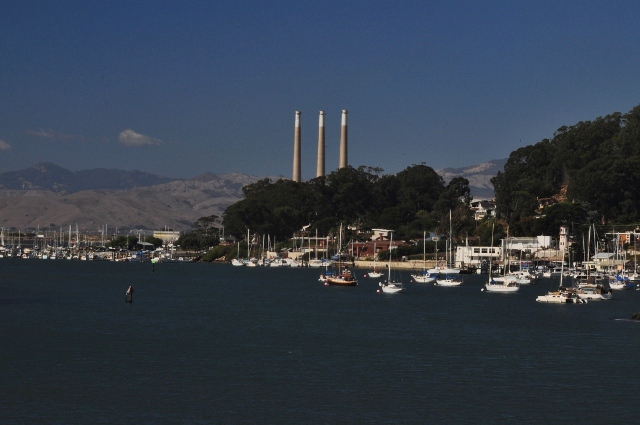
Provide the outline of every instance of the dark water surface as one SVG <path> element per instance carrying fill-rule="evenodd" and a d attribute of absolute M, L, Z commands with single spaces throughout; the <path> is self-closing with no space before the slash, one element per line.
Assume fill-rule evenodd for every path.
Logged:
<path fill-rule="evenodd" d="M 640 310 L 640 291 L 615 292 L 615 300 L 578 305 L 550 305 L 535 303 L 535 297 L 558 283 L 547 279 L 535 286 L 524 286 L 517 294 L 491 294 L 479 291 L 487 276 L 467 275 L 461 288 L 446 288 L 407 283 L 406 295 L 376 294 L 376 282 L 360 279 L 360 287 L 326 287 L 317 281 L 318 269 L 237 268 L 225 265 L 195 264 L 158 264 L 153 272 L 150 264 L 98 262 L 4 259 L 0 261 L 0 424 L 89 423 L 453 423 L 560 423 L 564 424 L 637 423 L 640 417 L 637 350 L 640 323 L 615 321 Z M 125 291 L 130 284 L 135 288 L 134 303 L 125 305 Z"/>

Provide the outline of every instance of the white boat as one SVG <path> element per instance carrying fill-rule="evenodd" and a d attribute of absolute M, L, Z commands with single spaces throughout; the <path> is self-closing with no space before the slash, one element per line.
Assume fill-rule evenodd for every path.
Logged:
<path fill-rule="evenodd" d="M 587 303 L 587 299 L 581 298 L 578 294 L 576 289 L 572 288 L 565 288 L 562 286 L 563 274 L 563 270 L 560 271 L 560 284 L 558 290 L 551 292 L 549 292 L 545 295 L 538 296 L 536 299 L 537 302 L 554 303 L 571 303 L 575 304 L 582 303 Z M 562 266 L 564 263 L 564 249 L 562 252 Z"/>
<path fill-rule="evenodd" d="M 413 274 L 411 275 L 413 279 L 416 283 L 431 283 L 435 282 L 437 278 L 437 274 L 428 273 L 427 271 L 424 271 L 423 274 Z"/>
<path fill-rule="evenodd" d="M 313 259 L 308 261 L 308 266 L 311 267 L 317 268 L 329 266 L 331 265 L 331 260 L 321 259 Z"/>
<path fill-rule="evenodd" d="M 446 276 L 444 278 L 440 277 L 436 277 L 436 283 L 434 283 L 438 286 L 460 286 L 462 282 L 461 278 L 457 276 L 444 275 Z"/>
<path fill-rule="evenodd" d="M 289 265 L 281 258 L 278 257 L 269 262 L 269 267 L 284 267 Z"/>
<path fill-rule="evenodd" d="M 621 275 L 617 274 L 615 275 L 609 276 L 609 287 L 612 289 L 616 290 L 625 289 L 626 285 L 630 284 L 629 278 L 625 275 Z"/>
<path fill-rule="evenodd" d="M 504 275 L 502 276 L 496 276 L 492 278 L 493 281 L 499 283 L 515 283 L 517 278 L 513 275 Z"/>
<path fill-rule="evenodd" d="M 610 300 L 612 297 L 612 290 L 606 290 L 600 285 L 583 285 L 575 290 L 577 295 L 582 299 L 593 300 Z"/>
<path fill-rule="evenodd" d="M 383 293 L 393 294 L 398 293 L 404 292 L 404 288 L 401 280 L 399 281 L 393 279 L 392 274 L 391 260 L 392 258 L 391 252 L 393 236 L 393 233 L 391 232 L 389 251 L 388 277 L 385 282 L 380 282 L 379 285 Z M 380 290 L 377 291 L 380 292 Z"/>
<path fill-rule="evenodd" d="M 298 262 L 291 258 L 285 258 L 281 261 L 283 261 L 283 266 L 290 267 L 299 267 L 300 265 Z"/>
<path fill-rule="evenodd" d="M 376 245 L 374 242 L 374 264 L 373 271 L 369 272 L 365 277 L 374 278 L 378 278 L 382 277 L 383 273 L 379 272 L 376 266 L 376 259 L 377 255 L 376 250 Z"/>
<path fill-rule="evenodd" d="M 512 275 L 506 275 L 501 278 L 492 278 L 491 271 L 492 268 L 490 264 L 489 271 L 488 283 L 482 288 L 488 292 L 505 293 L 512 293 L 518 291 L 520 287 L 516 281 L 516 277 Z M 492 234 L 491 247 L 493 250 L 493 226 L 492 229 Z M 502 279 L 499 282 L 498 279 Z"/>
<path fill-rule="evenodd" d="M 543 277 L 557 277 L 561 276 L 562 272 L 562 267 L 555 267 L 551 269 L 549 269 L 543 272 Z"/>
<path fill-rule="evenodd" d="M 423 272 L 420 274 L 412 274 L 413 281 L 417 283 L 432 283 L 436 280 L 437 274 L 428 273 L 426 269 L 426 231 L 423 234 Z"/>
<path fill-rule="evenodd" d="M 583 303 L 587 303 L 587 300 L 582 298 L 574 291 L 569 290 L 566 288 L 559 287 L 557 291 L 551 292 L 545 295 L 538 296 L 536 299 L 537 302 L 556 303 L 572 303 L 576 304 Z"/>
<path fill-rule="evenodd" d="M 485 288 L 487 292 L 510 293 L 517 292 L 520 287 L 515 281 L 501 282 L 497 282 L 492 279 L 486 285 L 485 283 Z"/>
<path fill-rule="evenodd" d="M 532 279 L 532 275 L 529 272 L 520 270 L 522 271 L 515 272 L 510 275 L 515 276 L 515 282 L 519 284 L 519 285 L 523 285 L 530 284 Z"/>

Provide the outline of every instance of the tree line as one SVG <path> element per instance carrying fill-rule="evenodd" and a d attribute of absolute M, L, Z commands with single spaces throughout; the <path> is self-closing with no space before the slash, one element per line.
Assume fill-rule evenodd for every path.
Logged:
<path fill-rule="evenodd" d="M 448 235 L 449 210 L 455 217 L 456 232 L 472 229 L 475 225 L 469 206 L 471 198 L 468 180 L 458 176 L 445 185 L 444 180 L 431 167 L 421 164 L 411 166 L 396 174 L 382 174 L 382 169 L 363 166 L 356 168 L 350 166 L 339 169 L 326 176 L 302 182 L 281 179 L 274 181 L 266 178 L 243 188 L 245 198 L 228 207 L 224 213 L 222 223 L 227 234 L 241 239 L 250 228 L 251 233 L 266 234 L 282 239 L 291 237 L 304 226 L 309 233 L 324 236 L 335 233 L 341 224 L 366 231 L 376 228 L 394 229 L 398 238 L 422 237 L 423 231 L 434 231 L 445 222 Z"/>

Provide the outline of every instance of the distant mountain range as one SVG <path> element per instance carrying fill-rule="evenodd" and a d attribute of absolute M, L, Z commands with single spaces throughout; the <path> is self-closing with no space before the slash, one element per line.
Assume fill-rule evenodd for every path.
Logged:
<path fill-rule="evenodd" d="M 447 168 L 436 170 L 437 173 L 440 174 L 447 183 L 455 177 L 461 176 L 469 180 L 469 186 L 471 190 L 471 195 L 475 198 L 494 198 L 494 188 L 490 181 L 491 178 L 497 175 L 498 171 L 503 171 L 506 163 L 508 159 L 504 159 L 499 159 L 491 160 L 481 164 L 460 168 Z"/>
<path fill-rule="evenodd" d="M 0 226 L 5 228 L 54 230 L 71 225 L 83 231 L 96 231 L 106 224 L 110 227 L 123 229 L 162 229 L 166 227 L 181 231 L 189 230 L 197 219 L 204 216 L 221 215 L 228 206 L 243 198 L 242 187 L 264 178 L 240 173 L 214 174 L 209 172 L 190 179 L 173 179 L 145 172 L 110 169 L 98 169 L 73 172 L 51 163 L 39 163 L 24 170 L 0 173 Z M 504 165 L 506 159 L 458 169 L 448 168 L 436 171 L 448 182 L 457 175 L 469 179 L 473 197 L 493 197 L 493 189 L 489 181 Z"/>

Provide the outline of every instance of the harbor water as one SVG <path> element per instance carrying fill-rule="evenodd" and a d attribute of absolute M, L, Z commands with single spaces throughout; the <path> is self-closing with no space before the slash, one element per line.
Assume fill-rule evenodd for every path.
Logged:
<path fill-rule="evenodd" d="M 463 275 L 463 286 L 447 288 L 409 282 L 408 271 L 404 276 L 406 293 L 393 295 L 377 293 L 377 281 L 363 278 L 364 270 L 358 270 L 359 287 L 327 287 L 318 281 L 319 269 L 252 268 L 193 263 L 165 264 L 46 260 L 2 259 L 0 263 L 0 424 L 67 424 L 122 423 L 139 424 L 278 423 L 367 423 L 494 424 L 498 423 L 565 424 L 633 423 L 640 415 L 636 392 L 639 376 L 636 350 L 640 323 L 614 320 L 640 311 L 640 291 L 615 291 L 613 300 L 571 305 L 536 304 L 536 297 L 559 285 L 557 280 L 544 279 L 511 295 L 482 292 L 487 275 Z M 125 292 L 131 284 L 134 290 L 133 303 L 125 303 Z"/>

